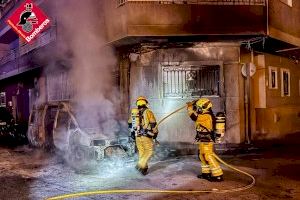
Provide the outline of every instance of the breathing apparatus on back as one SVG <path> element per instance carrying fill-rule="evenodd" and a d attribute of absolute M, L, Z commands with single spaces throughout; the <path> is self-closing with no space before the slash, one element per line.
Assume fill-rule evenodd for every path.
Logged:
<path fill-rule="evenodd" d="M 140 128 L 141 124 L 141 117 L 139 113 L 139 110 L 137 108 L 133 108 L 131 111 L 132 125 L 132 131 L 139 131 L 141 127 Z"/>
<path fill-rule="evenodd" d="M 193 110 L 198 114 L 196 115 L 205 114 L 210 114 L 213 120 L 213 129 L 211 133 L 211 136 L 213 140 L 217 143 L 221 143 L 221 139 L 224 137 L 225 133 L 225 113 L 223 112 L 218 112 L 215 116 L 212 110 L 212 104 L 210 100 L 206 98 L 200 98 L 200 99 L 192 101 L 193 102 L 188 102 L 187 105 L 189 107 L 193 106 Z"/>
<path fill-rule="evenodd" d="M 144 136 L 149 137 L 153 139 L 157 142 L 156 139 L 158 133 L 156 120 L 151 110 L 149 110 L 148 106 L 148 102 L 146 98 L 142 96 L 141 96 L 137 98 L 136 104 L 137 108 L 132 109 L 130 114 L 130 118 L 128 122 L 132 138 L 135 139 L 135 137 L 140 136 Z M 143 118 L 146 117 L 145 119 Z"/>
<path fill-rule="evenodd" d="M 218 112 L 215 117 L 215 131 L 217 143 L 221 143 L 221 139 L 224 137 L 225 133 L 226 119 L 225 119 L 226 117 L 224 112 Z"/>

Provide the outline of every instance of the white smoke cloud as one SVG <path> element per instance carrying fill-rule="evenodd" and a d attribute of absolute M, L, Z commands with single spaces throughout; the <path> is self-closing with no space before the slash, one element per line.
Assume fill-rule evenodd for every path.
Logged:
<path fill-rule="evenodd" d="M 82 128 L 97 128 L 102 134 L 107 136 L 116 131 L 117 122 L 115 121 L 116 115 L 116 102 L 118 98 L 118 94 L 114 85 L 114 81 L 112 77 L 112 73 L 116 64 L 116 59 L 113 54 L 113 50 L 106 45 L 105 36 L 105 31 L 101 8 L 101 1 L 97 0 L 56 0 L 54 12 L 56 12 L 57 18 L 58 45 L 57 48 L 63 55 L 69 55 L 69 58 L 66 58 L 71 65 L 69 73 L 72 83 L 74 91 L 73 104 L 74 112 L 79 123 Z"/>

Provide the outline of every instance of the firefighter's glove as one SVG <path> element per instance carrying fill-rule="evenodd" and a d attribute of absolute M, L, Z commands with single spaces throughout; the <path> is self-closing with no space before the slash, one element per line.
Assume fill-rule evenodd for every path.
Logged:
<path fill-rule="evenodd" d="M 190 109 L 194 109 L 194 108 L 196 104 L 197 100 L 194 100 L 190 102 L 185 103 L 187 104 L 187 108 Z"/>
<path fill-rule="evenodd" d="M 187 102 L 186 105 L 187 103 L 187 107 L 189 107 L 193 106 L 193 102 Z"/>
<path fill-rule="evenodd" d="M 187 104 L 187 110 L 190 112 L 194 111 L 194 107 L 193 104 Z"/>

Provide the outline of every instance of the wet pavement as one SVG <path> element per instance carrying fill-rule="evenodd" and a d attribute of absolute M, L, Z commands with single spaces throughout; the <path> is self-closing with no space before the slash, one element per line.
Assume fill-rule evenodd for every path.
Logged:
<path fill-rule="evenodd" d="M 60 156 L 37 149 L 32 149 L 26 146 L 13 149 L 0 148 L 0 199 L 6 200 L 8 199 L 17 200 L 46 199 L 53 196 L 70 193 L 94 190 L 111 189 L 152 189 L 175 190 L 196 190 L 229 189 L 243 186 L 250 183 L 251 179 L 245 176 L 232 171 L 224 166 L 224 175 L 225 181 L 221 183 L 212 183 L 205 180 L 201 180 L 196 177 L 200 169 L 200 164 L 195 155 L 176 157 L 161 161 L 157 157 L 151 162 L 149 174 L 146 176 L 139 175 L 134 168 L 135 163 L 133 160 L 125 162 L 116 160 L 104 163 L 95 163 L 96 168 L 88 173 L 80 173 L 75 171 L 67 165 Z M 272 149 L 244 154 L 226 155 L 221 156 L 225 161 L 255 176 L 257 182 L 255 186 L 248 190 L 234 193 L 216 194 L 145 194 L 139 193 L 82 197 L 72 199 L 148 199 L 152 200 L 161 199 L 202 199 L 206 200 L 213 199 L 253 200 L 260 199 L 300 199 L 300 155 L 298 154 L 300 147 L 287 148 L 286 146 L 279 146 Z"/>

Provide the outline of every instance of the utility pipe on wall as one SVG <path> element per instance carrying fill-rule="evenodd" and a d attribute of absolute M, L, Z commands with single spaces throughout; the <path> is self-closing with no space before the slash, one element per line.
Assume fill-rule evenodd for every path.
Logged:
<path fill-rule="evenodd" d="M 247 63 L 245 67 L 246 67 L 246 71 L 245 90 L 245 135 L 246 143 L 249 144 L 251 143 L 251 105 L 251 86 L 250 67 L 251 67 L 250 63 Z M 251 52 L 251 63 L 254 63 L 254 53 L 252 49 Z"/>

